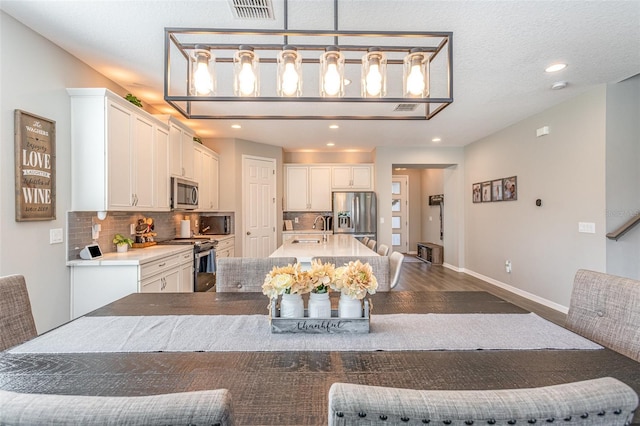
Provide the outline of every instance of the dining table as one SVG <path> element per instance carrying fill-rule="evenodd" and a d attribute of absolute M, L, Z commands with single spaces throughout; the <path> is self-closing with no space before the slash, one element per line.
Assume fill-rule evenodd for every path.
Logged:
<path fill-rule="evenodd" d="M 225 388 L 231 391 L 235 423 L 239 425 L 327 425 L 329 387 L 336 382 L 416 389 L 513 389 L 545 386 L 609 376 L 621 380 L 640 394 L 640 363 L 607 348 L 594 349 L 476 350 L 334 350 L 327 346 L 324 350 L 170 351 L 128 352 L 85 352 L 81 350 L 65 353 L 0 351 L 0 389 L 31 393 L 116 396 L 134 396 Z M 260 293 L 138 293 L 129 295 L 89 313 L 80 318 L 168 316 L 268 315 L 269 298 Z M 432 291 L 410 292 L 378 292 L 370 296 L 371 316 L 395 314 L 528 314 L 528 311 L 489 293 L 480 291 Z M 448 330 L 446 324 L 431 332 L 446 334 Z M 55 332 L 71 325 L 73 321 L 42 335 Z M 337 294 L 331 294 L 332 305 L 337 306 Z M 640 423 L 640 414 L 635 414 L 634 424 Z"/>

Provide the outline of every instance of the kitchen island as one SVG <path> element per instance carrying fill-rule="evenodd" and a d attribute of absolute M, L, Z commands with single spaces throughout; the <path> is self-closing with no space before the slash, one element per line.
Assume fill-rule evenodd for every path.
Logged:
<path fill-rule="evenodd" d="M 322 234 L 312 235 L 296 234 L 284 241 L 282 246 L 272 253 L 269 257 L 296 257 L 299 263 L 310 265 L 312 258 L 319 256 L 351 256 L 355 257 L 370 256 L 377 256 L 378 254 L 364 245 L 351 235 L 339 234 L 327 234 L 327 242 L 323 241 Z"/>

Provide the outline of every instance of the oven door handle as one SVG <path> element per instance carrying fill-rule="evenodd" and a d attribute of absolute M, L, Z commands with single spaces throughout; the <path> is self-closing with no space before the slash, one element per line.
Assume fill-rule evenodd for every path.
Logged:
<path fill-rule="evenodd" d="M 195 258 L 198 259 L 208 256 L 211 254 L 212 250 L 207 250 L 201 252 L 195 253 Z"/>

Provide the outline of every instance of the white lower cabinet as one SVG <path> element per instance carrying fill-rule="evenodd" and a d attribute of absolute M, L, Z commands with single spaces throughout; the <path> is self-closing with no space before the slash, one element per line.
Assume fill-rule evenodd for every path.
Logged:
<path fill-rule="evenodd" d="M 99 261 L 84 261 L 71 262 L 71 318 L 76 318 L 130 294 L 141 292 L 193 292 L 193 255 L 192 246 L 185 247 L 180 252 L 138 261 L 133 260 L 127 261 L 114 256 L 113 260 L 108 259 Z"/>
<path fill-rule="evenodd" d="M 218 239 L 218 244 L 216 247 L 216 258 L 227 257 L 235 257 L 235 237 L 233 236 L 224 238 Z"/>

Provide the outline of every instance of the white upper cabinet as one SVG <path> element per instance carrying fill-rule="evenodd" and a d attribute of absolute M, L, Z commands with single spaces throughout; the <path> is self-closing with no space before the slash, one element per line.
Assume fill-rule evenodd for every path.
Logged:
<path fill-rule="evenodd" d="M 171 176 L 175 176 L 182 177 L 186 179 L 195 179 L 194 151 L 193 138 L 195 133 L 178 120 L 169 115 L 157 115 L 156 117 L 167 122 L 169 126 L 170 154 L 170 172 Z"/>
<path fill-rule="evenodd" d="M 332 167 L 332 190 L 373 190 L 373 165 L 369 164 L 363 164 L 359 165 L 337 165 Z"/>
<path fill-rule="evenodd" d="M 284 211 L 331 211 L 331 168 L 327 166 L 307 165 L 285 165 L 285 202 Z"/>
<path fill-rule="evenodd" d="M 219 209 L 218 195 L 219 193 L 219 159 L 218 154 L 199 143 L 193 141 L 194 159 L 194 178 L 199 184 L 199 206 L 198 210 L 203 211 L 214 211 Z"/>
<path fill-rule="evenodd" d="M 159 168 L 164 167 L 155 163 L 159 156 L 157 136 L 168 131 L 167 125 L 121 97 L 106 89 L 67 89 L 71 99 L 71 135 L 72 211 L 142 210 L 170 210 L 155 194 L 161 178 Z M 169 178 L 166 174 L 167 185 Z"/>
<path fill-rule="evenodd" d="M 170 185 L 169 162 L 169 129 L 157 127 L 155 130 L 155 149 L 154 151 L 155 159 L 154 163 L 155 167 L 154 179 L 155 177 L 154 194 L 154 204 L 157 209 L 164 211 L 170 210 Z"/>

